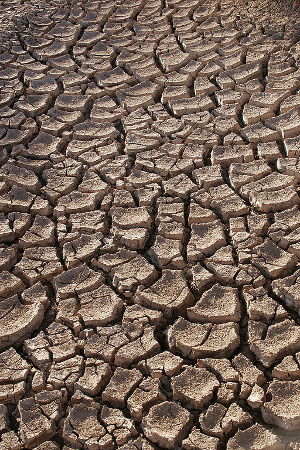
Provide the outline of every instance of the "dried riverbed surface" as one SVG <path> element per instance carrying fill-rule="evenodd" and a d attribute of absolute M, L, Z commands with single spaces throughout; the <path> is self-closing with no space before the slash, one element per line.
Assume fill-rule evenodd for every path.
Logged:
<path fill-rule="evenodd" d="M 0 113 L 0 450 L 38 449 L 139 450 L 171 449 L 194 450 L 296 450 L 300 448 L 300 212 L 299 208 L 300 152 L 300 51 L 297 9 L 284 11 L 278 2 L 273 11 L 267 1 L 256 11 L 252 2 L 221 0 L 127 0 L 123 1 L 25 2 L 1 2 Z"/>

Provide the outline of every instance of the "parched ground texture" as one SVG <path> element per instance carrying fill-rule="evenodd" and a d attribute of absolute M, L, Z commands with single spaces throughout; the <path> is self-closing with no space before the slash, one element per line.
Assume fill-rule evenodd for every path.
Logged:
<path fill-rule="evenodd" d="M 300 74 L 299 9 L 283 9 L 281 3 L 223 0 L 194 0 L 56 1 L 46 2 L 0 2 L 1 53 L 0 62 L 0 450 L 39 449 L 138 450 L 173 449 L 194 450 L 300 450 L 300 196 Z"/>

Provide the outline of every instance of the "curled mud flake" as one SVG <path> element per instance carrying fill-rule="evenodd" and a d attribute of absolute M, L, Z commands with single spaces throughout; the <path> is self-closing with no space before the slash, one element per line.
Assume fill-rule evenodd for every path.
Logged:
<path fill-rule="evenodd" d="M 185 409 L 181 407 L 178 403 L 172 402 L 164 402 L 150 408 L 148 415 L 142 420 L 142 428 L 147 438 L 152 442 L 157 443 L 164 448 L 170 449 L 177 445 L 180 445 L 192 423 L 192 415 Z"/>

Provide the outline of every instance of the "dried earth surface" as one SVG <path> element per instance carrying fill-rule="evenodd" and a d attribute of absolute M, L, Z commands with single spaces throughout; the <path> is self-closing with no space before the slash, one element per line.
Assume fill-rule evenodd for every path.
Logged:
<path fill-rule="evenodd" d="M 228 0 L 111 0 L 53 1 L 0 1 L 0 450 L 38 449 L 135 450 L 296 450 L 300 448 L 300 159 L 300 21 L 298 3 L 286 7 L 283 2 Z"/>

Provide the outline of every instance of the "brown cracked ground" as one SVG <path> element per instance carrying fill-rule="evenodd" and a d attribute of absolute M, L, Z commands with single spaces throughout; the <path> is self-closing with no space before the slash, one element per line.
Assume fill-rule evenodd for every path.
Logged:
<path fill-rule="evenodd" d="M 0 1 L 1 36 L 0 85 L 0 450 L 40 449 L 135 450 L 181 449 L 186 450 L 296 450 L 300 448 L 300 213 L 299 209 L 300 151 L 300 78 L 299 9 L 295 3 L 230 0 L 161 0 L 12 2 Z"/>

